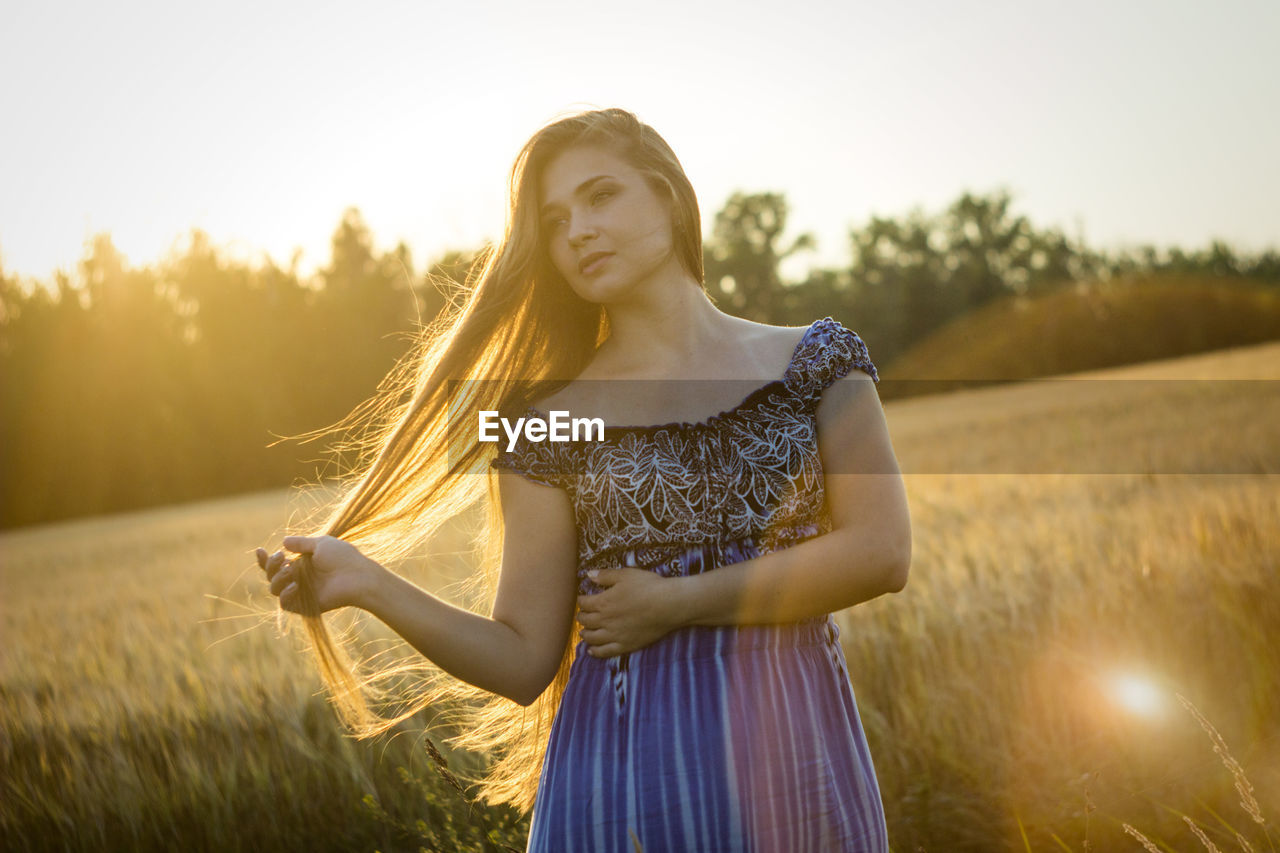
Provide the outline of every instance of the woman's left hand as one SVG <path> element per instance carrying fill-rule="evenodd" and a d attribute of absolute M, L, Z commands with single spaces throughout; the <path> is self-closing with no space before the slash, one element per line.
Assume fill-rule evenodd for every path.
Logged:
<path fill-rule="evenodd" d="M 588 653 L 594 657 L 603 658 L 617 656 L 649 645 L 679 626 L 673 596 L 672 578 L 666 578 L 646 569 L 620 568 L 600 570 L 592 581 L 605 589 L 601 593 L 578 596 L 580 636 L 588 645 Z"/>

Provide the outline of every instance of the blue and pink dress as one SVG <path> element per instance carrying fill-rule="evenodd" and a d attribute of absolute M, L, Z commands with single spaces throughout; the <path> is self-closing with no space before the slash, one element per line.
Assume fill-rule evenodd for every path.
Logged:
<path fill-rule="evenodd" d="M 587 654 L 585 640 L 575 646 L 567 686 L 552 725 L 531 821 L 528 851 L 635 851 L 634 838 L 646 853 L 665 851 L 792 853 L 835 850 L 880 853 L 888 848 L 882 803 L 835 622 L 830 615 L 785 624 L 681 627 L 645 648 L 604 660 Z M 531 442 L 522 437 L 490 463 L 550 487 L 564 489 L 572 500 L 579 533 L 578 595 L 600 593 L 588 570 L 636 566 L 669 577 L 706 572 L 821 536 L 832 529 L 818 444 L 816 412 L 824 389 L 856 368 L 879 380 L 863 340 L 828 316 L 809 325 L 781 377 L 758 388 L 732 409 L 695 423 L 607 427 L 603 441 Z M 530 406 L 525 415 L 547 417 Z"/>

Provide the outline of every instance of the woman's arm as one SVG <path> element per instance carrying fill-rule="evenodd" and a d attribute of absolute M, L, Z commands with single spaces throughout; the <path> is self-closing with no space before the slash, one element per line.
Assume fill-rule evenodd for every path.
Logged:
<path fill-rule="evenodd" d="M 536 700 L 557 673 L 570 634 L 576 582 L 577 534 L 567 493 L 503 470 L 499 474 L 500 501 L 504 522 L 504 544 L 501 573 L 492 617 L 486 617 L 451 605 L 364 556 L 348 542 L 332 537 L 285 537 L 285 547 L 294 552 L 311 554 L 314 569 L 313 584 L 322 611 L 345 605 L 359 606 L 382 620 L 428 659 L 455 677 L 526 706 Z M 278 568 L 283 559 L 280 553 L 269 558 L 260 549 L 259 558 L 284 609 L 297 610 L 297 588 L 292 582 L 292 567 Z"/>
<path fill-rule="evenodd" d="M 590 655 L 607 658 L 646 645 L 673 629 L 686 625 L 758 624 L 795 621 L 840 610 L 905 587 L 911 556 L 911 528 L 905 489 L 873 380 L 857 369 L 827 388 L 818 407 L 819 449 L 825 473 L 824 483 L 832 520 L 832 532 L 759 557 L 689 577 L 663 578 L 641 569 L 621 569 L 599 573 L 596 582 L 622 594 L 581 597 L 583 637 L 591 646 Z"/>
<path fill-rule="evenodd" d="M 577 533 L 569 497 L 563 490 L 531 482 L 519 474 L 500 469 L 499 484 L 504 530 L 502 565 L 492 616 L 485 617 L 450 605 L 389 571 L 370 593 L 363 606 L 397 632 L 426 657 L 455 677 L 528 706 L 538 698 L 557 673 L 571 630 L 576 588 Z"/>
<path fill-rule="evenodd" d="M 911 526 L 905 489 L 874 383 L 868 375 L 856 370 L 827 388 L 818 407 L 819 448 L 825 474 L 825 489 L 833 525 L 831 533 L 746 561 L 677 580 L 673 597 L 682 625 L 723 625 L 795 621 L 837 611 L 905 587 L 911 558 Z"/>

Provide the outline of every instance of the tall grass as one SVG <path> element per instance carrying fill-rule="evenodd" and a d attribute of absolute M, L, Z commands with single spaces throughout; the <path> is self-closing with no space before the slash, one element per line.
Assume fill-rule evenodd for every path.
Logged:
<path fill-rule="evenodd" d="M 886 406 L 896 450 L 907 472 L 968 454 L 964 473 L 907 473 L 915 540 L 911 582 L 904 592 L 838 614 L 853 684 L 872 750 L 895 851 L 1128 850 L 1141 846 L 1125 824 L 1167 850 L 1202 844 L 1185 821 L 1220 849 L 1275 850 L 1274 831 L 1244 810 L 1238 780 L 1246 778 L 1259 815 L 1277 815 L 1280 802 L 1280 491 L 1275 485 L 1280 435 L 1246 419 L 1271 403 L 1233 397 L 1225 386 L 1221 404 L 1192 411 L 1151 391 L 1146 416 L 1101 402 L 1094 411 L 1064 412 L 1036 389 L 997 388 L 997 396 L 905 401 Z M 504 809 L 471 816 L 438 772 L 419 733 L 444 719 L 417 718 L 390 737 L 363 743 L 344 737 L 303 655 L 300 631 L 281 635 L 250 549 L 277 546 L 295 497 L 280 493 L 37 528 L 0 536 L 0 845 L 5 849 L 170 849 L 445 850 L 523 846 L 529 820 Z M 982 460 L 1012 454 L 1038 471 L 1067 470 L 1092 446 L 1140 448 L 1187 471 L 1254 473 L 1160 473 L 996 475 L 979 473 Z M 447 534 L 406 572 L 447 596 L 468 565 L 462 539 Z M 1240 775 L 1228 771 L 1177 694 L 1187 697 L 1231 751 Z M 1234 367 L 1276 377 L 1277 351 L 1273 346 Z M 404 654 L 378 626 L 354 620 L 378 652 Z M 445 752 L 449 766 L 463 778 L 479 770 L 485 757 Z"/>

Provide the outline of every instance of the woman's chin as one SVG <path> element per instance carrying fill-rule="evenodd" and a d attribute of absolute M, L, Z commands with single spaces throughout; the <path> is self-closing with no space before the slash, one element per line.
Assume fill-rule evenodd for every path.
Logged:
<path fill-rule="evenodd" d="M 579 297 L 586 301 L 596 304 L 607 304 L 619 301 L 625 298 L 631 287 L 611 282 L 596 281 L 576 282 L 573 288 Z"/>

